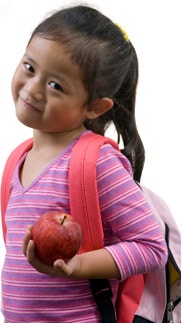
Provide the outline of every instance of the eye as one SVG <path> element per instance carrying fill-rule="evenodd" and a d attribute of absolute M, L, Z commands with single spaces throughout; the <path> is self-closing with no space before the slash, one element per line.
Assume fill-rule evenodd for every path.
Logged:
<path fill-rule="evenodd" d="M 57 83 L 53 81 L 52 80 L 49 84 L 51 87 L 52 88 L 55 90 L 59 91 L 64 92 L 63 88 Z"/>
<path fill-rule="evenodd" d="M 34 72 L 34 68 L 28 63 L 24 63 L 25 69 L 30 72 Z"/>

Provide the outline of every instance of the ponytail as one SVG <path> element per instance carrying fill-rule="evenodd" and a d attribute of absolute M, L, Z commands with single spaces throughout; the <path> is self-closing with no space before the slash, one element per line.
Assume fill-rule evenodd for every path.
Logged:
<path fill-rule="evenodd" d="M 136 90 L 138 79 L 138 62 L 137 57 L 135 51 L 133 47 L 131 47 L 133 52 L 131 62 L 124 80 L 121 85 L 120 89 L 115 95 L 113 99 L 114 103 L 113 108 L 98 118 L 92 121 L 86 120 L 85 124 L 86 128 L 103 135 L 112 121 L 117 132 L 118 140 L 118 144 L 122 138 L 124 148 L 120 150 L 128 159 L 130 161 L 133 171 L 133 176 L 136 181 L 140 182 L 141 177 L 144 165 L 145 157 L 145 152 L 143 144 L 137 129 L 135 115 L 135 108 Z"/>

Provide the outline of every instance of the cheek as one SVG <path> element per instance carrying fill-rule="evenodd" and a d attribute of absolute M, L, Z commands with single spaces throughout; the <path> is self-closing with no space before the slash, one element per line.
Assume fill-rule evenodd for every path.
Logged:
<path fill-rule="evenodd" d="M 86 117 L 86 115 L 85 108 L 77 107 L 75 107 L 74 104 L 72 108 L 68 107 L 65 110 L 64 108 L 60 110 L 60 108 L 56 109 L 49 109 L 49 122 L 50 122 L 60 128 L 60 126 L 64 128 L 65 129 L 70 129 L 76 127 L 82 123 L 83 123 Z"/>
<path fill-rule="evenodd" d="M 65 123 L 67 120 L 67 122 L 71 121 L 69 122 L 73 122 L 75 121 L 76 123 L 81 121 L 83 122 L 85 120 L 86 116 L 86 108 L 84 107 L 80 107 L 79 105 L 79 107 L 65 111 L 64 110 L 63 116 L 65 120 Z"/>
<path fill-rule="evenodd" d="M 13 98 L 14 99 L 16 99 L 18 95 L 19 87 L 20 89 L 19 79 L 20 79 L 18 75 L 19 75 L 18 70 L 16 70 L 13 76 L 11 83 L 11 90 Z"/>
<path fill-rule="evenodd" d="M 14 75 L 11 81 L 11 91 L 14 98 L 14 96 L 15 82 L 15 75 Z"/>

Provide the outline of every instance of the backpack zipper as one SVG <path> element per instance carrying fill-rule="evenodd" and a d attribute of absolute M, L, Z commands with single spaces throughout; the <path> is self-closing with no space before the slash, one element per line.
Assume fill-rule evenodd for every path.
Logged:
<path fill-rule="evenodd" d="M 170 323 L 174 323 L 173 318 L 173 311 L 172 313 L 174 306 L 173 301 L 170 301 L 167 306 L 167 322 Z"/>

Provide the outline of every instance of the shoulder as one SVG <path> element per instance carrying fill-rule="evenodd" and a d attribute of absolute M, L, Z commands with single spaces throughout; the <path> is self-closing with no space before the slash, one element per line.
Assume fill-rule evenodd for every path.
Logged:
<path fill-rule="evenodd" d="M 110 144 L 105 144 L 100 147 L 98 156 L 97 165 L 97 169 L 104 169 L 113 168 L 118 169 L 116 168 L 125 169 L 132 177 L 132 170 L 131 165 L 129 161 L 121 152 L 117 150 Z"/>

